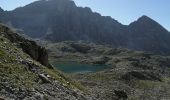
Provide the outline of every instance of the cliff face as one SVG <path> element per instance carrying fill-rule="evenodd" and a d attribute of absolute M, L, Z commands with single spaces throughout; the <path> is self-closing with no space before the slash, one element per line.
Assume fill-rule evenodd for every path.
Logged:
<path fill-rule="evenodd" d="M 115 20 L 109 17 L 103 17 L 99 14 L 97 13 L 93 13 L 90 8 L 86 7 L 87 8 L 77 7 L 73 1 L 69 0 L 50 0 L 48 1 L 42 0 L 30 4 L 24 7 L 18 8 L 8 14 L 12 14 L 11 15 L 9 19 L 14 27 L 23 29 L 26 34 L 32 37 L 43 37 L 50 40 L 55 42 L 59 41 L 70 40 L 78 40 L 82 39 L 83 40 L 96 41 L 100 42 L 100 38 L 103 38 L 104 40 L 108 40 L 107 39 L 103 33 L 108 33 L 106 34 L 110 36 L 110 40 L 111 40 L 113 35 L 116 36 L 116 34 L 120 33 L 123 26 Z M 115 35 L 113 34 L 111 33 L 115 33 Z"/>
<path fill-rule="evenodd" d="M 2 34 L 3 34 L 5 38 L 9 39 L 12 43 L 17 43 L 17 45 L 21 48 L 22 48 L 23 51 L 29 55 L 35 60 L 39 62 L 45 66 L 50 67 L 48 68 L 52 68 L 53 67 L 49 64 L 48 59 L 48 54 L 45 48 L 42 47 L 37 45 L 34 41 L 28 40 L 20 36 L 16 33 L 15 33 L 8 28 L 8 27 L 0 25 L 1 33 Z"/>

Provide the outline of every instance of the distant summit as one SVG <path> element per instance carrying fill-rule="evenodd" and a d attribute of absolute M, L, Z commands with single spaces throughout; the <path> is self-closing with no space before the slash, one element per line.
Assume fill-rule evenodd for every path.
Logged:
<path fill-rule="evenodd" d="M 164 31 L 163 33 L 169 32 L 158 23 L 152 19 L 145 15 L 144 15 L 141 17 L 136 21 L 130 24 L 130 26 L 134 26 L 138 27 L 142 26 L 141 27 L 145 28 L 145 31 L 147 28 L 149 32 L 152 28 L 152 31 L 154 28 L 156 32 L 160 31 L 161 29 L 161 32 Z"/>
<path fill-rule="evenodd" d="M 5 17 L 1 16 L 1 21 L 4 23 L 10 23 L 12 26 L 21 30 L 29 36 L 35 38 L 39 38 L 47 40 L 54 42 L 67 41 L 69 40 L 74 41 L 80 41 L 78 40 L 88 41 L 100 44 L 108 44 L 114 47 L 120 47 L 127 48 L 135 50 L 140 50 L 154 53 L 159 54 L 170 54 L 170 33 L 158 23 L 152 19 L 146 16 L 142 16 L 136 21 L 127 26 L 128 25 L 123 25 L 114 19 L 110 17 L 102 16 L 98 13 L 94 12 L 88 7 L 82 8 L 84 7 L 77 7 L 72 0 L 41 0 L 32 3 L 23 7 L 17 8 L 14 10 L 6 13 Z"/>
<path fill-rule="evenodd" d="M 170 36 L 169 32 L 158 23 L 152 19 L 146 16 L 142 16 L 136 21 L 132 23 L 128 26 L 129 33 L 128 34 L 130 35 L 128 39 L 129 39 L 129 43 L 130 48 L 134 48 L 136 50 L 141 50 L 141 49 L 145 51 L 150 51 L 156 53 L 165 54 L 169 54 L 169 50 L 170 50 L 169 46 L 170 42 Z"/>

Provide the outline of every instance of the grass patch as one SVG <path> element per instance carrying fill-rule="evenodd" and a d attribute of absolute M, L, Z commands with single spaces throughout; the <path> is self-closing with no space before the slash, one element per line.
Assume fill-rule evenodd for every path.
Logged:
<path fill-rule="evenodd" d="M 0 49 L 0 57 L 4 56 L 6 53 Z"/>
<path fill-rule="evenodd" d="M 112 77 L 108 77 L 108 76 L 104 74 L 97 73 L 95 74 L 91 74 L 86 76 L 92 80 L 105 81 L 112 79 L 110 78 Z"/>
<path fill-rule="evenodd" d="M 24 87 L 28 89 L 28 90 L 34 88 L 34 85 L 38 84 L 34 81 L 38 78 L 36 74 L 33 73 L 26 69 L 29 66 L 21 64 L 17 62 L 17 56 L 19 56 L 22 60 L 22 58 L 24 59 L 26 58 L 25 55 L 21 49 L 17 48 L 15 44 L 12 43 L 8 40 L 2 36 L 0 36 L 0 40 L 3 42 L 0 42 L 0 84 L 2 84 L 4 86 L 9 86 L 17 88 Z"/>
<path fill-rule="evenodd" d="M 0 77 L 1 82 L 6 82 L 6 85 L 10 85 L 17 88 L 21 87 L 25 87 L 29 90 L 30 90 L 35 87 L 33 86 L 36 84 L 35 80 L 37 79 L 37 75 L 33 73 L 32 73 L 25 69 L 26 66 L 25 66 L 18 64 L 9 63 L 7 64 L 1 64 L 0 67 L 0 76 L 4 75 L 2 76 L 4 77 Z M 5 83 L 4 84 L 5 86 Z"/>
<path fill-rule="evenodd" d="M 153 81 L 145 80 L 139 80 L 137 83 L 137 87 L 141 88 L 142 89 L 151 89 L 160 85 L 162 83 L 160 82 Z"/>
<path fill-rule="evenodd" d="M 100 73 L 93 73 L 85 75 L 89 78 L 87 79 L 98 81 L 108 81 L 112 80 L 112 81 L 117 79 L 119 75 L 116 73 L 112 73 L 106 74 L 108 73 L 102 73 L 98 72 Z"/>
<path fill-rule="evenodd" d="M 46 72 L 55 79 L 62 83 L 65 87 L 72 89 L 72 88 L 76 88 L 87 94 L 88 94 L 88 93 L 87 89 L 81 84 L 82 83 L 76 82 L 68 78 L 67 75 L 65 75 L 57 70 L 55 68 L 54 70 L 52 69 L 44 68 L 45 73 Z"/>

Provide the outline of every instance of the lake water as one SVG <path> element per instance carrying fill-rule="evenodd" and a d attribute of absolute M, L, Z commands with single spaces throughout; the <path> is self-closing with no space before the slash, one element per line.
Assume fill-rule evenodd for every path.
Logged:
<path fill-rule="evenodd" d="M 109 66 L 105 65 L 97 65 L 89 64 L 85 64 L 74 62 L 55 62 L 53 63 L 52 63 L 54 67 L 55 67 L 59 70 L 66 73 L 80 73 L 93 72 L 102 71 L 102 70 L 110 68 Z"/>

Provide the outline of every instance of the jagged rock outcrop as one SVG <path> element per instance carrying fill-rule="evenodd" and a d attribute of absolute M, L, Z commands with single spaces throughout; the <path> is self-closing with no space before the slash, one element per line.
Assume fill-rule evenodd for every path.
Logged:
<path fill-rule="evenodd" d="M 8 28 L 8 27 L 1 25 L 0 24 L 1 34 L 2 34 L 8 39 L 12 42 L 15 43 L 17 43 L 18 46 L 22 48 L 24 52 L 28 54 L 35 60 L 46 66 L 50 68 L 51 68 L 53 67 L 49 64 L 48 59 L 48 54 L 45 48 L 42 47 L 37 45 L 36 42 L 29 40 L 26 39 L 20 36 L 16 33 L 15 33 Z"/>
<path fill-rule="evenodd" d="M 4 15 L 4 11 L 0 6 L 0 23 L 3 19 L 2 18 Z"/>
<path fill-rule="evenodd" d="M 4 12 L 2 8 L 0 6 L 0 14 L 2 14 Z"/>

